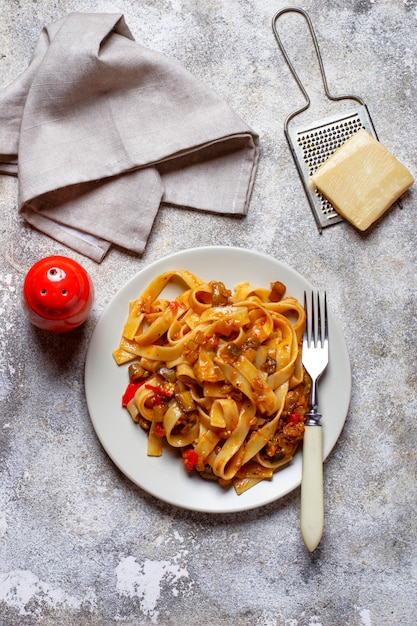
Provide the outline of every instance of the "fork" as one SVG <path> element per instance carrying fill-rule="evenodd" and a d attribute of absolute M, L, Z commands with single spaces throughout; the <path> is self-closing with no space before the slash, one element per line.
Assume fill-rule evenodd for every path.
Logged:
<path fill-rule="evenodd" d="M 329 348 L 327 302 L 326 291 L 321 298 L 319 291 L 316 296 L 311 292 L 311 302 L 309 308 L 306 291 L 304 293 L 304 306 L 306 313 L 306 325 L 303 338 L 302 353 L 303 366 L 312 379 L 310 402 L 310 409 L 306 415 L 303 449 L 300 524 L 302 537 L 307 548 L 312 552 L 317 548 L 322 536 L 324 521 L 322 428 L 320 422 L 322 416 L 318 411 L 318 383 L 328 364 L 328 346 Z M 323 311 L 320 302 L 323 301 Z"/>

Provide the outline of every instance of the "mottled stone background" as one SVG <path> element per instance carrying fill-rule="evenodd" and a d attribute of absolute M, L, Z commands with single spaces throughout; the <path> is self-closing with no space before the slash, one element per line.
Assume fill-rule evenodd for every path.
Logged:
<path fill-rule="evenodd" d="M 278 49 L 271 28 L 272 15 L 286 4 L 280 0 L 0 0 L 0 84 L 5 87 L 25 69 L 42 26 L 72 12 L 122 12 L 137 41 L 175 58 L 223 96 L 261 136 L 262 154 L 248 217 L 240 220 L 165 207 L 159 213 L 144 255 L 139 258 L 114 248 L 98 266 L 25 225 L 17 214 L 17 179 L 0 176 L 0 381 L 1 421 L 0 458 L 0 625 L 5 626 L 143 625 L 256 626 L 414 626 L 417 622 L 416 597 L 416 261 L 416 193 L 415 188 L 365 236 L 344 223 L 318 233 L 283 134 L 284 117 L 303 101 Z M 325 528 L 321 545 L 313 555 L 307 553 L 299 533 L 299 490 L 261 509 L 235 515 L 214 515 L 186 512 L 161 503 L 132 485 L 113 465 L 98 442 L 86 408 L 83 379 L 85 354 L 96 322 L 115 292 L 142 267 L 168 253 L 192 246 L 222 244 L 252 248 L 287 263 L 328 294 L 347 341 L 352 364 L 353 386 L 351 405 L 343 433 L 325 465 Z M 381 141 L 417 176 L 416 140 L 417 0 L 294 0 L 310 12 L 321 46 L 330 87 L 335 93 L 357 92 L 368 104 Z M 50 254 L 67 254 L 84 264 L 96 286 L 96 303 L 87 324 L 69 336 L 47 336 L 27 323 L 20 304 L 24 274 L 37 259 Z M 296 59 L 305 66 L 314 94 L 318 82 L 310 46 L 294 47 Z"/>

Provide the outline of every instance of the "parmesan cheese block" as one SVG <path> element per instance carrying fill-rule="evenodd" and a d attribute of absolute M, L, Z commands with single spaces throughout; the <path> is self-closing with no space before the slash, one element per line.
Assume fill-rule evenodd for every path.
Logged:
<path fill-rule="evenodd" d="M 316 171 L 312 176 L 312 183 L 330 202 L 341 215 L 363 232 L 373 223 L 413 184 L 414 180 L 407 168 L 398 161 L 383 145 L 363 129 L 360 129 L 329 157 Z"/>

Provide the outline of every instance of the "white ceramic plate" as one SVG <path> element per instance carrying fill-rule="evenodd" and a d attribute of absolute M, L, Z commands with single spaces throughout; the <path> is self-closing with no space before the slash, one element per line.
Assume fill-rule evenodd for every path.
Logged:
<path fill-rule="evenodd" d="M 147 442 L 146 434 L 138 425 L 134 424 L 126 410 L 121 407 L 121 397 L 128 382 L 127 366 L 116 366 L 111 353 L 118 346 L 122 330 L 128 311 L 128 303 L 136 298 L 154 277 L 163 272 L 174 269 L 187 269 L 205 280 L 221 280 L 230 290 L 239 282 L 248 281 L 257 286 L 268 286 L 271 281 L 279 280 L 287 285 L 287 293 L 302 301 L 304 290 L 312 290 L 312 285 L 294 270 L 272 258 L 252 251 L 222 246 L 188 249 L 164 258 L 143 269 L 120 290 L 109 304 L 94 330 L 87 354 L 85 373 L 85 386 L 87 403 L 94 429 L 106 452 L 122 472 L 137 485 L 157 498 L 185 509 L 215 513 L 234 512 L 252 509 L 274 501 L 295 489 L 301 483 L 301 450 L 297 454 L 291 464 L 275 474 L 271 481 L 263 481 L 240 496 L 236 495 L 233 489 L 225 490 L 215 483 L 206 481 L 197 476 L 187 474 L 178 454 L 165 450 L 163 456 L 158 458 L 148 457 L 146 452 Z M 351 374 L 349 358 L 344 338 L 336 319 L 329 310 L 330 358 L 328 368 L 320 384 L 319 407 L 322 414 L 324 458 L 328 456 L 341 433 L 349 406 L 351 387 Z M 165 291 L 169 297 L 177 295 Z M 331 294 L 327 295 L 331 305 Z"/>

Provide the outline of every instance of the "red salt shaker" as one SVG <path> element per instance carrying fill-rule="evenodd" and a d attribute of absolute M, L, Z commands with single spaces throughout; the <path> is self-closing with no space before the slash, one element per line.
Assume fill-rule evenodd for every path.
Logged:
<path fill-rule="evenodd" d="M 23 289 L 24 300 L 29 319 L 36 326 L 42 329 L 59 333 L 71 330 L 79 326 L 87 319 L 92 307 L 94 296 L 94 288 L 89 276 L 82 266 L 72 259 L 62 256 L 51 256 L 40 260 L 31 267 L 25 278 Z"/>

